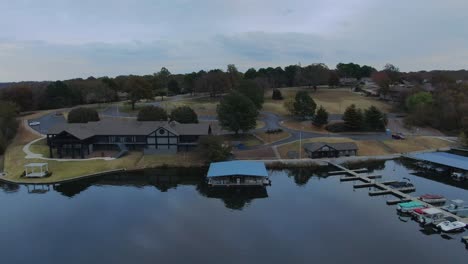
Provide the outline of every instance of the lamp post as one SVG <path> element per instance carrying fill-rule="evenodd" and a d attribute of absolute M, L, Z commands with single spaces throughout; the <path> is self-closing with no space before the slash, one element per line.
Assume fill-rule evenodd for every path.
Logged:
<path fill-rule="evenodd" d="M 302 148 L 302 131 L 304 127 L 302 126 L 301 125 L 300 134 L 300 138 L 299 142 L 300 140 L 299 149 L 299 159 L 303 158 L 302 157 L 302 152 L 301 154 Z"/>

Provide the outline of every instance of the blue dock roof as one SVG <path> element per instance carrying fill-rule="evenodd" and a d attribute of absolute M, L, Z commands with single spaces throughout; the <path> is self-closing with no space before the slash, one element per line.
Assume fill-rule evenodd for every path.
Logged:
<path fill-rule="evenodd" d="M 229 161 L 225 162 L 221 162 L 211 163 L 208 172 L 207 177 L 214 177 L 235 175 L 246 176 L 259 176 L 268 177 L 268 173 L 265 166 L 263 162 L 247 161 Z"/>
<path fill-rule="evenodd" d="M 468 157 L 461 156 L 448 153 L 444 152 L 433 152 L 431 153 L 424 153 L 408 155 L 409 158 L 425 161 L 447 166 L 452 167 L 463 170 L 468 171 Z"/>

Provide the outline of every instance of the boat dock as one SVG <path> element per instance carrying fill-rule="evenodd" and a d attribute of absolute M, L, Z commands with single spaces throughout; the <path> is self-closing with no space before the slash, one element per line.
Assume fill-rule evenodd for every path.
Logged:
<path fill-rule="evenodd" d="M 392 205 L 404 202 L 417 201 L 425 205 L 429 208 L 436 208 L 436 206 L 430 204 L 422 201 L 406 193 L 410 192 L 415 191 L 415 187 L 411 187 L 401 188 L 397 189 L 389 187 L 388 185 L 396 181 L 376 182 L 374 179 L 383 177 L 377 174 L 369 175 L 365 175 L 354 170 L 347 169 L 343 166 L 330 161 L 327 161 L 328 164 L 337 168 L 340 170 L 341 174 L 345 174 L 349 176 L 340 177 L 340 181 L 361 181 L 362 183 L 354 185 L 354 188 L 361 188 L 374 187 L 379 190 L 371 191 L 369 193 L 370 196 L 382 195 L 386 195 L 390 194 L 396 197 L 396 199 L 388 200 L 387 203 L 388 205 Z M 459 221 L 468 224 L 468 218 L 462 218 L 458 216 L 448 212 L 443 211 L 445 215 L 453 217 Z M 335 175 L 338 172 L 334 172 Z"/>

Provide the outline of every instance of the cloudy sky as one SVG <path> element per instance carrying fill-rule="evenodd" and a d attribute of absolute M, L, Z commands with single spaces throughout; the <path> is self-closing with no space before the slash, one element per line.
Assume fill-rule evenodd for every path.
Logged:
<path fill-rule="evenodd" d="M 250 67 L 283 66 L 300 63 L 304 65 L 319 62 L 325 63 L 332 68 L 339 62 L 352 62 L 371 65 L 379 69 L 386 63 L 393 63 L 405 71 L 440 69 L 459 69 L 468 68 L 468 0 L 306 0 L 302 1 L 288 0 L 163 0 L 0 0 L 0 82 L 24 80 L 51 80 L 93 76 L 114 76 L 122 74 L 151 74 L 164 66 L 174 73 L 183 73 L 202 69 L 225 68 L 227 64 L 234 63 L 242 72 Z"/>

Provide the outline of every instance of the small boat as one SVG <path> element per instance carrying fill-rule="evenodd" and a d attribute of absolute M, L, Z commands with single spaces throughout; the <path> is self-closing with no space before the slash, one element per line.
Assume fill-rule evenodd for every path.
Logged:
<path fill-rule="evenodd" d="M 440 231 L 449 233 L 452 232 L 459 232 L 464 231 L 464 229 L 466 226 L 466 224 L 462 222 L 458 221 L 454 218 L 452 219 L 456 221 L 447 220 L 440 223 L 436 225 L 437 229 L 441 230 Z"/>
<path fill-rule="evenodd" d="M 443 204 L 446 202 L 446 198 L 444 196 L 431 194 L 423 194 L 425 195 L 421 195 L 418 199 L 424 202 L 431 204 Z"/>
<path fill-rule="evenodd" d="M 412 202 L 399 203 L 397 206 L 397 211 L 403 213 L 409 213 L 414 210 L 420 208 L 426 208 L 427 206 L 422 203 L 418 201 L 410 201 Z"/>
<path fill-rule="evenodd" d="M 453 172 L 451 175 L 451 178 L 454 180 L 459 181 L 463 181 L 467 179 L 468 179 L 468 174 L 466 173 L 457 172 Z"/>
<path fill-rule="evenodd" d="M 412 214 L 416 221 L 424 225 L 433 224 L 437 224 L 446 220 L 445 218 L 446 216 L 442 210 L 435 208 L 420 208 L 413 210 Z"/>
<path fill-rule="evenodd" d="M 440 208 L 451 213 L 457 215 L 461 216 L 466 217 L 468 216 L 468 207 L 463 200 L 457 199 L 451 201 L 451 204 L 442 207 Z"/>

